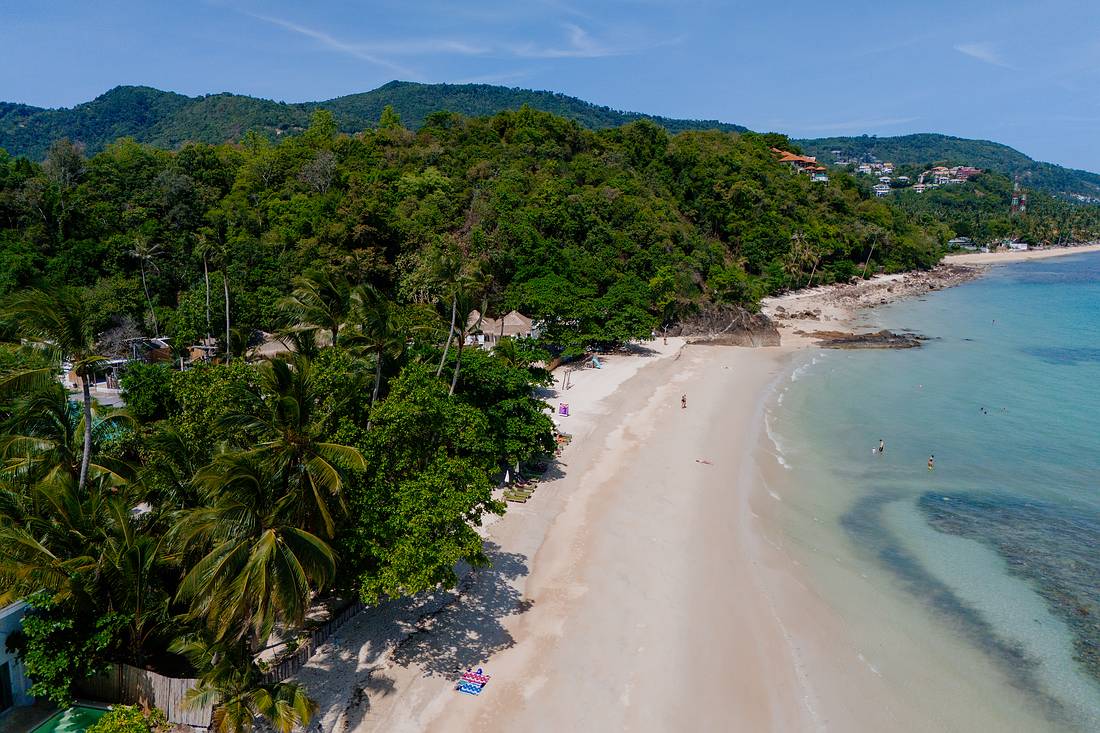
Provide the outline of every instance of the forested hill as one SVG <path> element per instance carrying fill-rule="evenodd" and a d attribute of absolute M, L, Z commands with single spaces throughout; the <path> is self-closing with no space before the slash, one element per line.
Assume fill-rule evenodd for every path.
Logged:
<path fill-rule="evenodd" d="M 938 163 L 973 166 L 998 172 L 1011 178 L 1018 176 L 1022 185 L 1057 195 L 1100 200 L 1100 175 L 1087 171 L 1067 168 L 1054 164 L 1036 161 L 1011 147 L 991 141 L 960 138 L 939 134 L 923 133 L 892 137 L 867 136 L 818 138 L 796 141 L 805 152 L 827 162 L 835 160 L 832 151 L 839 150 L 846 158 L 859 159 L 872 157 L 900 165 L 928 166 Z"/>
<path fill-rule="evenodd" d="M 120 137 L 131 137 L 140 142 L 171 149 L 187 142 L 223 143 L 239 141 L 245 132 L 256 131 L 271 139 L 304 130 L 314 109 L 323 108 L 334 112 L 341 132 L 356 133 L 375 125 L 384 107 L 390 104 L 410 129 L 418 129 L 430 113 L 445 110 L 469 116 L 491 115 L 501 111 L 518 109 L 524 105 L 571 119 L 590 129 L 614 128 L 639 119 L 650 119 L 674 133 L 686 130 L 713 129 L 744 131 L 744 127 L 711 120 L 682 120 L 618 111 L 558 93 L 479 84 L 423 84 L 394 81 L 374 90 L 324 101 L 289 104 L 228 93 L 191 97 L 147 87 L 119 86 L 91 101 L 68 109 L 50 109 L 0 102 L 0 146 L 12 154 L 41 161 L 52 142 L 64 137 L 84 143 L 89 152 L 97 152 Z"/>
<path fill-rule="evenodd" d="M 91 154 L 121 137 L 172 150 L 187 142 L 223 143 L 239 141 L 246 132 L 254 131 L 272 140 L 302 131 L 308 126 L 311 113 L 320 107 L 334 113 L 340 132 L 355 133 L 374 126 L 386 105 L 392 106 L 407 127 L 418 130 L 431 113 L 444 110 L 468 116 L 485 116 L 526 106 L 576 121 L 584 127 L 595 130 L 617 127 L 641 119 L 649 119 L 673 133 L 691 130 L 747 131 L 743 126 L 711 120 L 685 120 L 620 111 L 559 93 L 480 84 L 428 84 L 394 81 L 374 90 L 322 101 L 291 104 L 227 93 L 192 97 L 142 86 L 119 86 L 89 102 L 71 108 L 47 109 L 0 101 L 0 146 L 13 155 L 42 161 L 51 143 L 65 137 L 82 143 Z M 1025 186 L 1061 196 L 1100 199 L 1100 175 L 1033 160 L 1017 150 L 999 143 L 933 134 L 916 134 L 896 137 L 834 137 L 796 141 L 807 152 L 828 163 L 834 160 L 831 151 L 840 150 L 850 158 L 874 157 L 904 165 L 926 165 L 943 162 L 976 166 L 1020 179 Z"/>

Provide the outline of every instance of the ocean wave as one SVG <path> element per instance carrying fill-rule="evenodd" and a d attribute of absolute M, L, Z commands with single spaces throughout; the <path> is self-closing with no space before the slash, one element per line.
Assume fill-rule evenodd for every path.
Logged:
<path fill-rule="evenodd" d="M 808 371 L 819 363 L 824 360 L 824 356 L 815 354 L 807 361 L 792 370 L 790 377 L 790 382 L 796 382 L 804 376 Z"/>
<path fill-rule="evenodd" d="M 791 465 L 785 460 L 783 445 L 779 437 L 772 428 L 772 423 L 770 417 L 770 412 L 766 412 L 764 416 L 764 423 L 765 431 L 774 448 L 774 454 L 778 464 L 787 470 L 791 470 Z"/>

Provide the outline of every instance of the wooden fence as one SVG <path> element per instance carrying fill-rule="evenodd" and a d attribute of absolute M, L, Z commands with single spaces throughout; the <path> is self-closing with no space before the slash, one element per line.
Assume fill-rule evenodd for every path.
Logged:
<path fill-rule="evenodd" d="M 276 664 L 269 669 L 265 676 L 265 682 L 281 682 L 294 674 L 306 664 L 320 646 L 324 644 L 343 624 L 363 610 L 364 606 L 361 602 L 355 602 L 340 611 L 321 626 L 315 629 L 307 639 L 291 654 L 281 657 Z"/>
<path fill-rule="evenodd" d="M 198 680 L 189 678 L 173 678 L 125 664 L 113 664 L 106 672 L 83 681 L 78 686 L 79 695 L 97 701 L 155 707 L 163 711 L 170 723 L 204 729 L 210 726 L 213 704 L 197 707 L 184 704 L 185 695 L 198 684 Z"/>
<path fill-rule="evenodd" d="M 81 682 L 78 686 L 80 697 L 110 703 L 131 704 L 155 707 L 164 712 L 170 723 L 201 729 L 209 728 L 214 704 L 197 707 L 188 706 L 184 701 L 186 694 L 198 684 L 198 680 L 189 678 L 172 678 L 125 664 L 114 664 L 104 673 Z M 361 602 L 355 602 L 343 609 L 319 627 L 292 653 L 278 659 L 265 675 L 265 683 L 280 682 L 297 672 L 340 627 L 365 608 Z"/>

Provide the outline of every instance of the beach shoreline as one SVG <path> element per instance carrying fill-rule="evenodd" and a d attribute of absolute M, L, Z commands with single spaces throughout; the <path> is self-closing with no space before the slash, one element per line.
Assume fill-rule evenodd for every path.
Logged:
<path fill-rule="evenodd" d="M 971 265 L 991 265 L 1045 259 L 1100 251 L 1100 243 L 1089 243 L 1085 244 L 1015 251 L 962 253 L 945 255 L 944 263 L 948 264 Z"/>
<path fill-rule="evenodd" d="M 980 276 L 982 268 L 949 264 L 932 272 L 882 276 L 853 285 L 830 285 L 766 300 L 762 310 L 778 321 L 781 346 L 751 348 L 687 344 L 677 337 L 642 344 L 634 355 L 611 354 L 600 369 L 557 369 L 548 404 L 570 403 L 570 416 L 554 419 L 573 439 L 531 498 L 482 528 L 494 567 L 465 574 L 458 590 L 388 605 L 361 615 L 315 656 L 298 675 L 322 706 L 314 731 L 344 731 L 585 730 L 883 730 L 913 722 L 910 703 L 889 689 L 847 636 L 846 621 L 818 595 L 775 520 L 783 477 L 765 426 L 765 412 L 780 385 L 816 346 L 811 331 L 823 328 L 860 328 L 871 306 L 921 295 Z M 466 668 L 483 668 L 492 678 L 481 697 L 471 698 L 453 691 L 456 677 Z M 882 704 L 860 705 L 861 690 L 875 690 Z M 568 370 L 572 388 L 560 389 Z"/>

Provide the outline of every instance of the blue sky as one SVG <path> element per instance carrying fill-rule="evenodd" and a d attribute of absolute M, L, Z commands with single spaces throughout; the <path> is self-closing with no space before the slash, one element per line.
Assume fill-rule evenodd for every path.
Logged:
<path fill-rule="evenodd" d="M 1039 159 L 1100 171 L 1100 3 L 1089 1 L 862 0 L 721 2 L 704 0 L 579 0 L 308 2 L 225 0 L 161 2 L 0 1 L 0 100 L 65 107 L 91 99 L 118 84 L 144 84 L 191 95 L 227 91 L 288 101 L 319 100 L 371 89 L 393 79 L 433 82 L 481 82 L 559 91 L 612 107 L 677 117 L 712 118 L 800 136 L 937 132 L 1001 141 Z"/>

